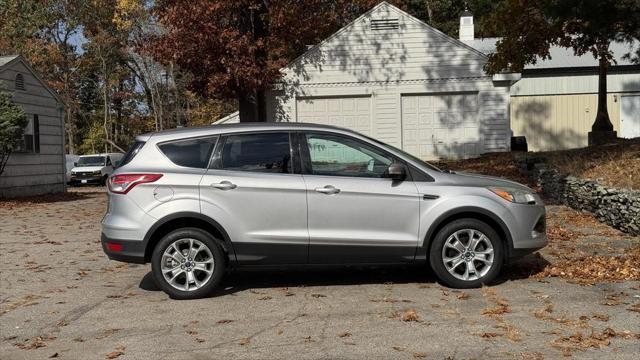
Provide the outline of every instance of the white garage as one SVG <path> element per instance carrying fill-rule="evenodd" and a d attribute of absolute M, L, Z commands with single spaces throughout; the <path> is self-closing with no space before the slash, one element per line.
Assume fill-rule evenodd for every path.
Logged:
<path fill-rule="evenodd" d="M 490 77 L 482 70 L 488 56 L 442 33 L 390 4 L 383 2 L 328 38 L 319 43 L 281 70 L 283 77 L 267 94 L 267 121 L 305 122 L 326 124 L 349 128 L 405 150 L 423 159 L 475 157 L 482 153 L 508 151 L 510 147 L 509 100 L 509 88 L 512 79 L 507 76 Z M 220 122 L 237 122 L 237 117 L 231 115 Z"/>

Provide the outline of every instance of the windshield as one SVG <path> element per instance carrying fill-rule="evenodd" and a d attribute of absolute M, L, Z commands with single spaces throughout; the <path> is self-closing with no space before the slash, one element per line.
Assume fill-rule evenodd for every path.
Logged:
<path fill-rule="evenodd" d="M 78 161 L 78 167 L 97 166 L 104 166 L 105 162 L 105 157 L 103 156 L 87 156 L 85 157 L 80 157 Z"/>
<path fill-rule="evenodd" d="M 422 164 L 428 167 L 433 170 L 440 172 L 444 172 L 443 171 L 434 165 L 423 160 L 405 151 L 388 144 L 382 142 L 373 138 L 366 136 L 364 136 L 368 139 L 382 146 L 390 148 L 395 151 L 399 153 L 403 156 L 408 158 L 415 162 Z"/>

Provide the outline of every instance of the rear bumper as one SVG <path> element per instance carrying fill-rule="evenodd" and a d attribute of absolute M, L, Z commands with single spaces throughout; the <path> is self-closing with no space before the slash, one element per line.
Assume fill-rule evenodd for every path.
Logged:
<path fill-rule="evenodd" d="M 103 250 L 109 259 L 123 262 L 145 264 L 145 245 L 143 241 L 131 240 L 121 240 L 108 238 L 103 232 L 101 238 L 101 242 Z M 107 243 L 122 247 L 117 251 L 111 249 L 107 246 Z"/>

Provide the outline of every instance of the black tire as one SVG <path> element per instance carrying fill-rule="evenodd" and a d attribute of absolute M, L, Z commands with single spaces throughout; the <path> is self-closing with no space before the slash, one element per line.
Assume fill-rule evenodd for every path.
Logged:
<path fill-rule="evenodd" d="M 465 218 L 452 221 L 440 229 L 430 246 L 429 259 L 431 267 L 439 281 L 449 287 L 462 289 L 473 288 L 477 288 L 490 283 L 496 278 L 500 271 L 504 260 L 504 250 L 503 241 L 494 229 L 486 223 L 476 219 L 470 218 Z M 448 271 L 443 260 L 443 248 L 448 238 L 458 231 L 466 229 L 470 229 L 478 231 L 485 235 L 489 240 L 493 249 L 493 262 L 486 273 L 482 277 L 472 280 L 465 280 L 457 278 Z M 480 266 L 484 266 L 482 262 L 474 262 Z M 467 263 L 462 266 L 466 267 Z"/>
<path fill-rule="evenodd" d="M 201 298 L 210 295 L 219 285 L 226 271 L 227 264 L 225 254 L 217 239 L 207 232 L 197 228 L 181 228 L 173 231 L 163 237 L 154 248 L 151 260 L 153 278 L 159 287 L 172 298 L 180 300 Z M 166 249 L 176 241 L 181 239 L 196 239 L 203 243 L 210 251 L 214 261 L 213 269 L 213 273 L 207 282 L 197 289 L 188 291 L 180 290 L 171 285 L 164 277 L 162 273 L 161 266 L 162 257 Z"/>
<path fill-rule="evenodd" d="M 100 186 L 106 186 L 106 184 L 108 179 L 108 175 L 105 174 L 101 179 L 100 182 Z"/>

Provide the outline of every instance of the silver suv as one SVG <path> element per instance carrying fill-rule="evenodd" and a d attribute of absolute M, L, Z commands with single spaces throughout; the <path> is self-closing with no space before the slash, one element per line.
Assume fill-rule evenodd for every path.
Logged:
<path fill-rule="evenodd" d="M 153 276 L 158 285 L 174 299 L 202 298 L 216 289 L 227 269 L 290 266 L 380 264 L 429 264 L 442 284 L 458 288 L 477 287 L 492 281 L 508 259 L 529 253 L 546 245 L 544 203 L 529 188 L 514 182 L 491 177 L 442 171 L 401 150 L 349 130 L 328 126 L 293 123 L 267 123 L 263 124 L 242 124 L 180 129 L 139 136 L 108 182 L 109 206 L 102 223 L 102 246 L 109 258 L 126 262 L 151 263 Z"/>

